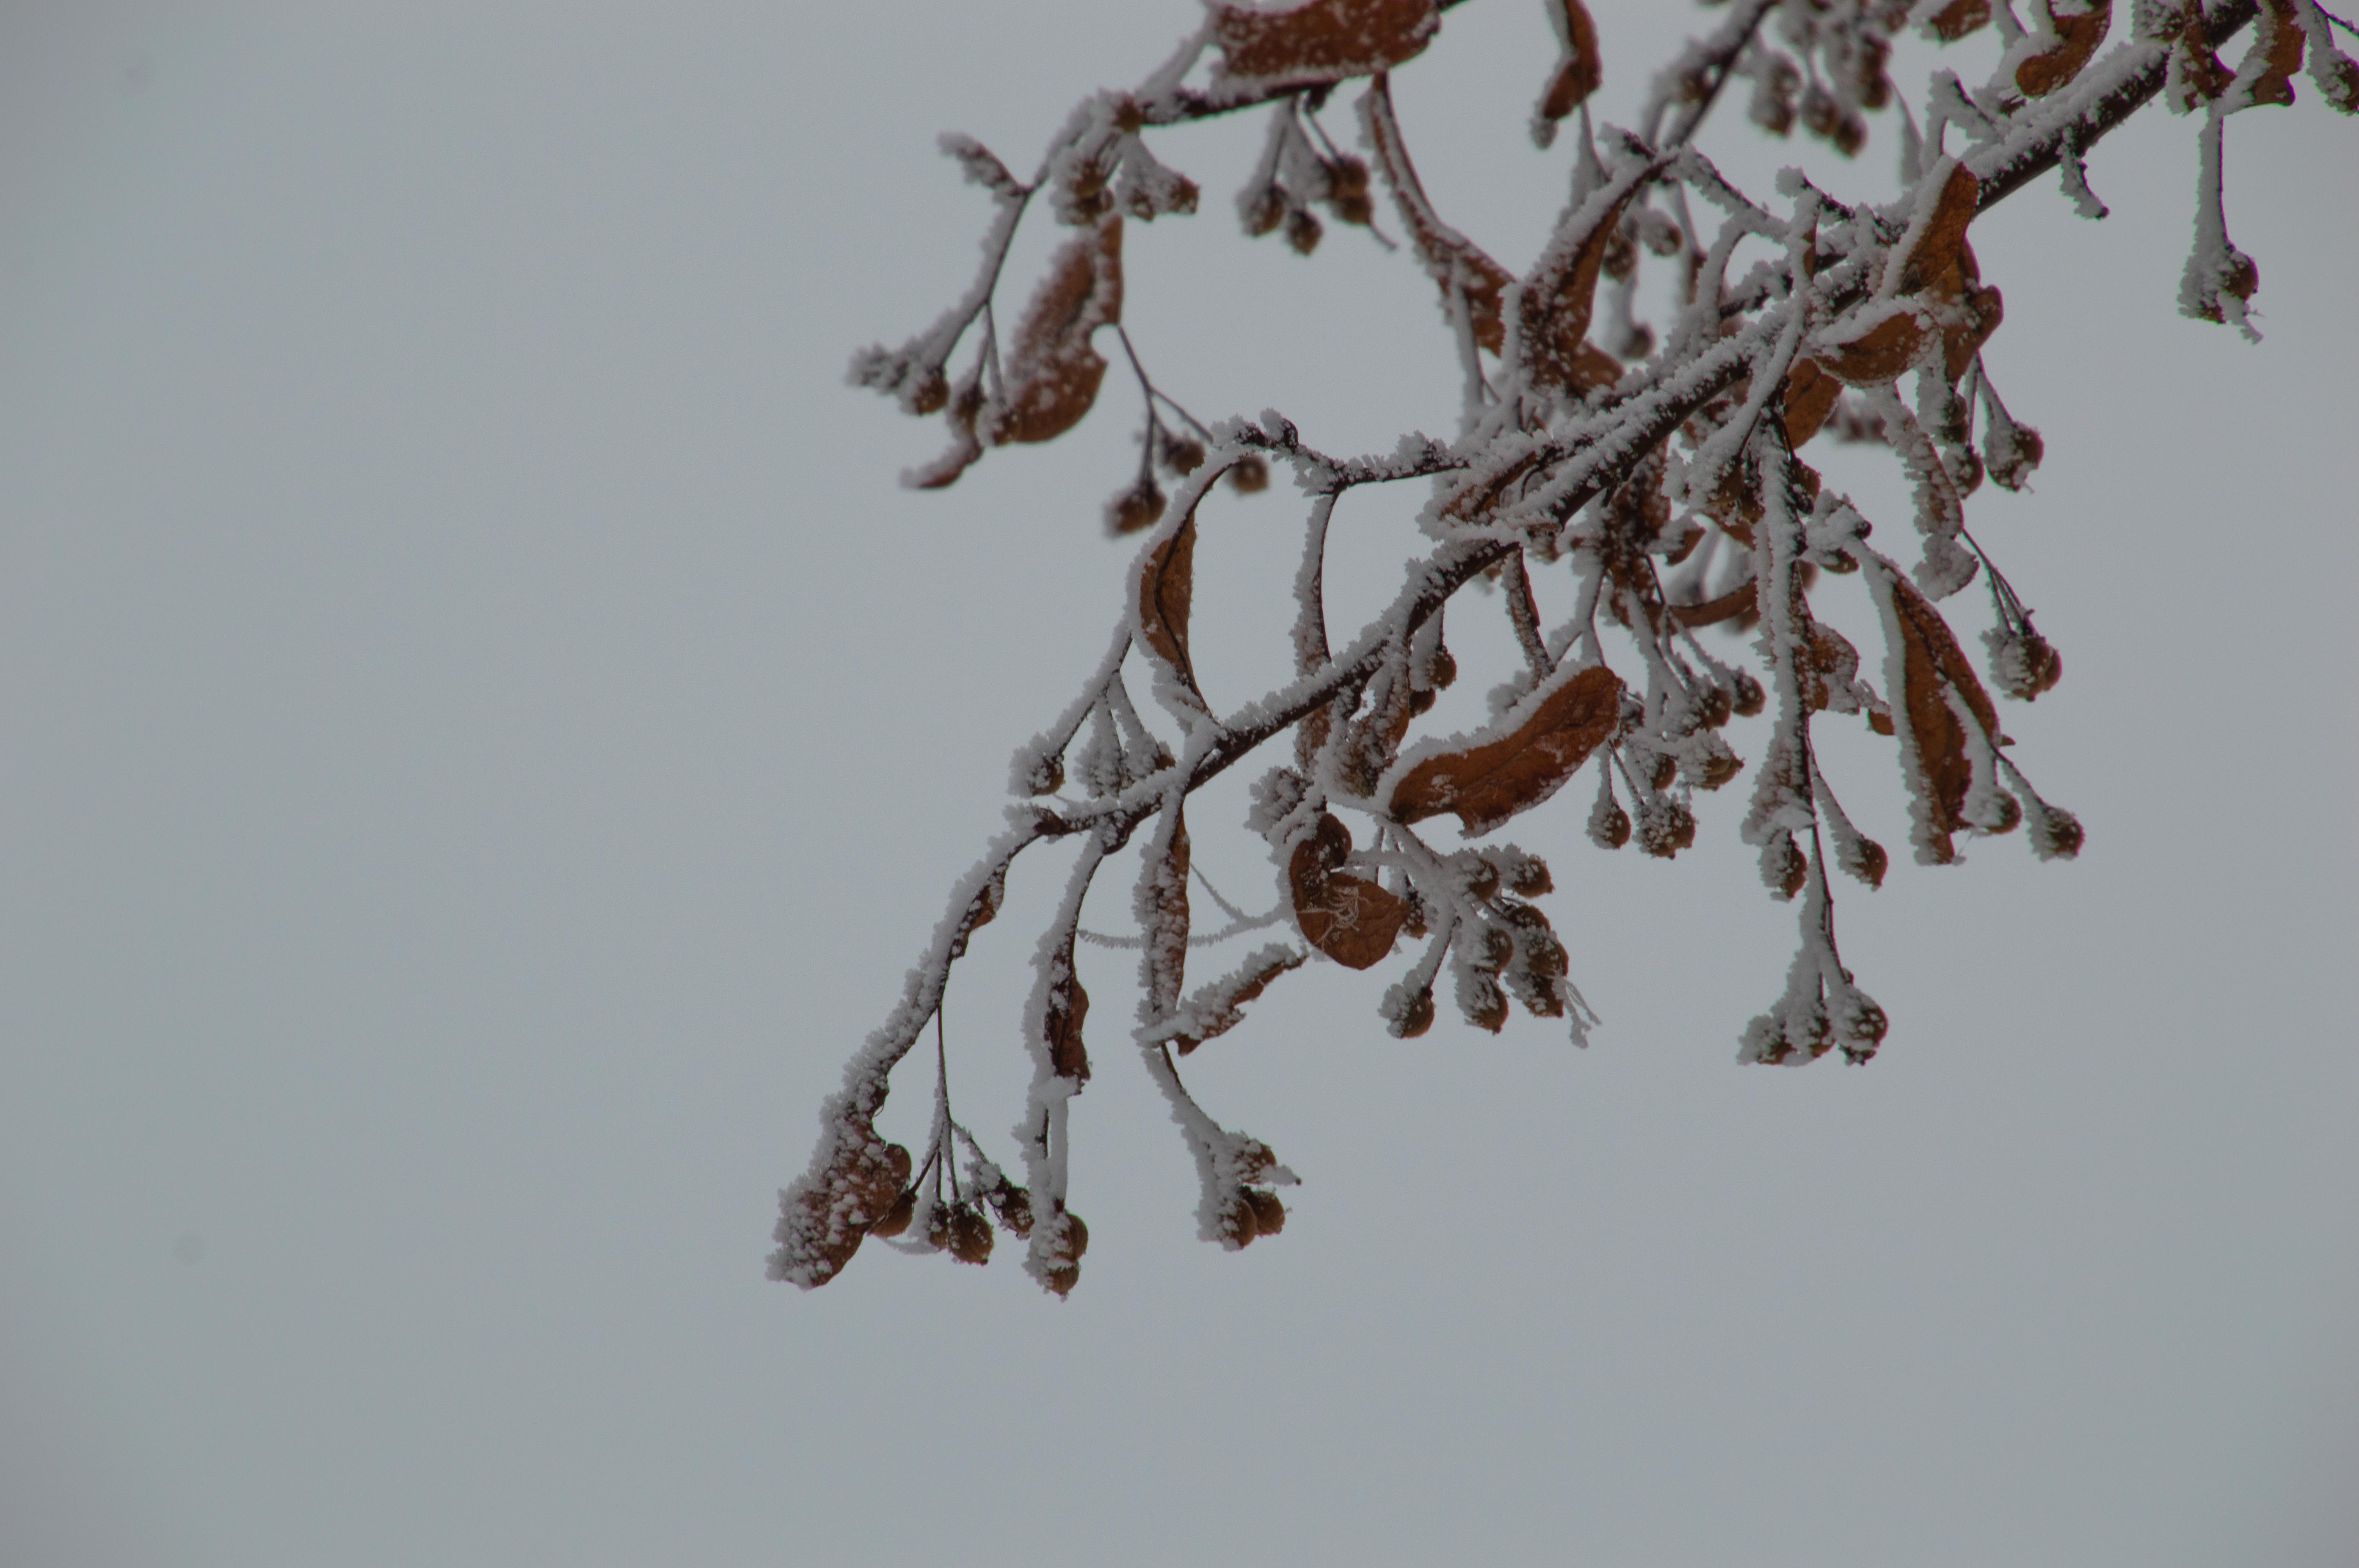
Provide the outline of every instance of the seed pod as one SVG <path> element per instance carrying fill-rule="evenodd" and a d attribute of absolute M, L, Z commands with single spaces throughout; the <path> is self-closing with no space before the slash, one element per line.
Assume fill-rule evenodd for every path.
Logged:
<path fill-rule="evenodd" d="M 1735 715 L 1748 718 L 1759 715 L 1766 708 L 1766 691 L 1748 672 L 1736 671 L 1734 676 L 1731 706 Z"/>
<path fill-rule="evenodd" d="M 1714 731 L 1702 730 L 1701 743 L 1686 746 L 1682 766 L 1690 785 L 1709 791 L 1718 789 L 1737 776 L 1743 769 L 1743 762 Z"/>
<path fill-rule="evenodd" d="M 1109 535 L 1119 536 L 1146 530 L 1158 522 L 1166 508 L 1167 498 L 1150 478 L 1142 476 L 1137 481 L 1114 496 L 1105 504 L 1104 520 Z"/>
<path fill-rule="evenodd" d="M 1253 1211 L 1257 1235 L 1263 1237 L 1276 1236 L 1283 1230 L 1287 1213 L 1285 1206 L 1275 1193 L 1263 1189 L 1246 1188 L 1243 1195 Z"/>
<path fill-rule="evenodd" d="M 2085 835 L 2081 823 L 2071 812 L 2042 804 L 2035 813 L 2028 838 L 2038 859 L 2075 858 L 2083 846 Z"/>
<path fill-rule="evenodd" d="M 1261 187 L 1249 200 L 1242 201 L 1240 214 L 1244 229 L 1248 237 L 1259 238 L 1274 232 L 1286 221 L 1288 206 L 1283 194 L 1275 185 Z"/>
<path fill-rule="evenodd" d="M 1996 628 L 1984 633 L 1993 681 L 2006 695 L 2027 702 L 2053 688 L 2061 676 L 2061 658 L 2052 645 L 2026 622 L 2018 629 Z"/>
<path fill-rule="evenodd" d="M 938 1251 L 946 1249 L 951 1242 L 951 1208 L 947 1206 L 937 1205 L 929 1214 L 924 1241 L 929 1249 Z"/>
<path fill-rule="evenodd" d="M 1680 850 L 1690 847 L 1695 839 L 1696 821 L 1689 808 L 1675 799 L 1661 795 L 1641 802 L 1636 829 L 1639 846 L 1647 854 L 1670 860 Z"/>
<path fill-rule="evenodd" d="M 1028 1190 L 1004 1181 L 984 1195 L 1001 1226 L 1018 1237 L 1028 1237 L 1033 1226 L 1033 1216 Z"/>
<path fill-rule="evenodd" d="M 1256 1212 L 1244 1191 L 1240 1190 L 1232 1195 L 1222 1212 L 1217 1227 L 1222 1243 L 1225 1249 L 1240 1250 L 1250 1245 L 1258 1234 Z"/>
<path fill-rule="evenodd" d="M 1201 466 L 1207 455 L 1203 445 L 1192 437 L 1181 436 L 1178 437 L 1165 436 L 1161 445 L 1161 460 L 1169 471 L 1176 476 L 1184 477 Z"/>
<path fill-rule="evenodd" d="M 1839 868 L 1873 889 L 1879 887 L 1888 867 L 1888 855 L 1881 844 L 1871 838 L 1855 835 L 1838 842 L 1836 860 Z"/>
<path fill-rule="evenodd" d="M 1808 863 L 1790 831 L 1780 828 L 1764 846 L 1759 860 L 1762 881 L 1780 901 L 1789 901 L 1800 892 L 1807 881 Z"/>
<path fill-rule="evenodd" d="M 954 1260 L 980 1266 L 987 1262 L 995 1242 L 991 1223 L 970 1203 L 961 1203 L 951 1209 L 948 1227 L 948 1246 Z"/>
<path fill-rule="evenodd" d="M 1227 470 L 1226 479 L 1235 492 L 1242 494 L 1256 493 L 1266 489 L 1269 481 L 1269 470 L 1266 462 L 1258 456 L 1247 455 Z"/>
<path fill-rule="evenodd" d="M 1552 878 L 1547 863 L 1536 856 L 1529 856 L 1517 862 L 1509 880 L 1509 887 L 1518 895 L 1529 898 L 1543 896 L 1554 891 Z"/>
<path fill-rule="evenodd" d="M 1435 1017 L 1435 1004 L 1431 989 L 1429 986 L 1422 988 L 1408 997 L 1398 1011 L 1398 1015 L 1388 1021 L 1388 1028 L 1397 1038 L 1409 1039 L 1420 1037 L 1430 1028 Z"/>
<path fill-rule="evenodd" d="M 1508 1016 L 1508 1000 L 1499 985 L 1489 975 L 1469 968 L 1460 971 L 1456 998 L 1460 1009 L 1466 1021 L 1477 1027 L 1495 1034 L 1502 1029 Z"/>
<path fill-rule="evenodd" d="M 1452 857 L 1459 887 L 1467 898 L 1477 903 L 1488 902 L 1496 894 L 1501 881 L 1499 869 L 1486 859 L 1462 850 L 1461 857 Z"/>
<path fill-rule="evenodd" d="M 1588 820 L 1587 830 L 1589 838 L 1602 849 L 1617 849 L 1629 842 L 1632 830 L 1631 818 L 1610 795 L 1602 794 Z"/>
<path fill-rule="evenodd" d="M 882 1238 L 898 1237 L 907 1230 L 913 1216 L 916 1197 L 915 1188 L 904 1190 L 892 1206 L 869 1227 L 870 1234 Z"/>
<path fill-rule="evenodd" d="M 1323 234 L 1323 227 L 1313 214 L 1303 209 L 1297 208 L 1288 212 L 1286 222 L 1286 236 L 1289 244 L 1300 254 L 1308 256 L 1316 249 Z"/>

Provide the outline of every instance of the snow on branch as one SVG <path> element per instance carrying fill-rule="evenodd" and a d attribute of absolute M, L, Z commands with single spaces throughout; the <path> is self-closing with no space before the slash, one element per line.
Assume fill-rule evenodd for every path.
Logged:
<path fill-rule="evenodd" d="M 2227 239 L 2224 121 L 2235 112 L 2293 103 L 2298 73 L 2332 110 L 2359 111 L 2359 74 L 2313 0 L 2027 0 L 2027 24 L 2003 0 L 1738 1 L 1647 81 L 1630 131 L 1593 121 L 1609 72 L 1586 0 L 1546 0 L 1559 49 L 1534 80 L 1534 140 L 1570 142 L 1569 200 L 1521 272 L 1451 222 L 1419 175 L 1390 78 L 1417 65 L 1457 0 L 1209 0 L 1196 30 L 1133 88 L 1083 99 L 1025 180 L 969 137 L 941 143 L 991 203 L 973 285 L 923 333 L 855 356 L 851 378 L 948 426 L 950 447 L 911 482 L 944 486 L 992 448 L 1050 440 L 1092 413 L 1118 346 L 1144 410 L 1139 460 L 1104 510 L 1111 533 L 1141 535 L 1104 658 L 1010 764 L 1010 824 L 959 883 L 896 1009 L 850 1063 L 806 1173 L 783 1194 L 771 1275 L 811 1288 L 835 1276 L 867 1236 L 975 1263 L 990 1256 L 993 1223 L 1026 1240 L 1026 1270 L 1060 1296 L 1076 1284 L 1088 1230 L 1069 1206 L 1071 1113 L 1092 1076 L 1079 943 L 1138 953 L 1136 1049 L 1199 1169 L 1199 1233 L 1229 1249 L 1278 1231 L 1291 1173 L 1261 1141 L 1221 1126 L 1181 1081 L 1179 1061 L 1214 1038 L 1250 1050 L 1254 1005 L 1279 978 L 1334 967 L 1388 973 L 1375 1013 L 1399 1038 L 1429 1032 L 1443 991 L 1466 1023 L 1496 1032 L 1516 1004 L 1584 1042 L 1595 1021 L 1542 904 L 1555 882 L 1540 857 L 1493 837 L 1514 818 L 1579 823 L 1593 845 L 1672 860 L 1695 841 L 1700 799 L 1751 773 L 1738 825 L 1769 895 L 1797 911 L 1798 949 L 1778 999 L 1738 1033 L 1744 1062 L 1868 1061 L 1888 1023 L 1841 960 L 1830 866 L 1873 891 L 1890 860 L 1845 814 L 1814 746 L 1815 726 L 1843 719 L 1887 739 L 1918 862 L 1953 863 L 1965 841 L 2021 832 L 2040 860 L 2075 855 L 2084 830 L 2025 778 L 1991 695 L 2028 702 L 2056 687 L 2063 662 L 1967 522 L 1982 480 L 2020 489 L 2046 447 L 2001 401 L 1985 354 L 2006 315 L 1970 240 L 1984 215 L 2048 170 L 2083 215 L 2102 218 L 2087 163 L 2106 135 L 2155 99 L 2197 124 L 2195 237 L 2180 308 L 2250 332 L 2258 267 Z M 1199 206 L 1198 184 L 1164 159 L 1176 127 L 1246 110 L 1268 116 L 1234 206 L 1245 230 L 1311 254 L 1330 220 L 1374 233 L 1380 185 L 1462 368 L 1456 437 L 1407 433 L 1388 455 L 1325 454 L 1286 416 L 1201 420 L 1155 380 L 1125 330 L 1125 249 Z M 1050 839 L 1079 846 L 1054 914 L 1036 943 L 1021 1032 L 1031 1065 L 1013 1182 L 953 1114 L 943 990 L 1024 853 Z M 1197 552 L 1222 547 L 1201 504 L 1215 482 L 1252 495 L 1282 466 L 1308 499 L 1291 615 L 1292 675 L 1256 697 L 1207 688 L 1193 658 Z M 1254 780 L 1245 827 L 1272 864 L 1278 910 L 1191 932 L 1191 801 L 1208 783 L 1290 735 Z M 1843 200 L 1789 168 L 1769 191 L 1738 189 L 1699 144 L 1718 105 L 1734 101 L 1760 133 L 1813 135 L 1847 158 L 1896 111 L 1900 188 Z M 1387 603 L 1346 636 L 1330 624 L 1325 579 L 1352 491 L 1414 480 L 1429 483 L 1424 545 Z M 1496 587 L 1517 654 L 1492 688 L 1487 721 L 1446 736 L 1418 722 L 1461 672 L 1446 633 L 1465 589 Z M 1918 558 L 1905 566 L 1867 543 L 1872 523 L 1803 456 L 1819 438 L 1884 447 L 1910 484 Z M 876 1132 L 888 1082 L 933 1024 L 935 1112 L 922 1160 Z M 1984 59 L 1987 79 L 1937 70 L 1909 105 L 1888 71 L 1895 40 L 1908 29 Z M 1005 333 L 1000 288 L 1017 227 L 1041 214 L 1068 231 Z M 1098 871 L 1135 848 L 1134 936 L 1083 928 Z M 1295 930 L 1190 990 L 1190 954 L 1277 923 Z M 1950 619 L 1977 578 L 1989 589 L 1987 686 Z M 1871 610 L 1883 647 L 1864 655 L 1815 607 L 1847 591 Z M 1635 315 L 1638 277 L 1669 267 L 1674 315 L 1660 333 Z M 1323 114 L 1346 92 L 1365 157 L 1339 145 Z M 1750 631 L 1752 660 L 1706 652 L 1699 629 Z M 1574 610 L 1552 626 L 1541 607 L 1560 591 Z"/>

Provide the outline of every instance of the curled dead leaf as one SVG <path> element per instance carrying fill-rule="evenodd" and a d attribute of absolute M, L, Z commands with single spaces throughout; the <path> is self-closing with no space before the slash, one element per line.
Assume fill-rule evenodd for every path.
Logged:
<path fill-rule="evenodd" d="M 1928 336 L 1926 326 L 1914 303 L 1907 300 L 1875 301 L 1831 325 L 1812 343 L 1812 354 L 1821 367 L 1842 382 L 1856 386 L 1880 385 L 1897 378 L 1915 363 Z"/>
<path fill-rule="evenodd" d="M 1551 795 L 1619 726 L 1622 683 L 1609 668 L 1595 665 L 1557 679 L 1540 698 L 1518 706 L 1524 716 L 1512 729 L 1465 749 L 1424 755 L 1409 768 L 1392 790 L 1388 809 L 1397 819 L 1408 824 L 1446 811 L 1457 814 L 1468 836 L 1486 831 Z"/>
<path fill-rule="evenodd" d="M 1298 841 L 1289 859 L 1288 880 L 1297 922 L 1306 940 L 1323 954 L 1352 968 L 1368 968 L 1390 954 L 1408 913 L 1407 902 L 1369 880 L 1333 870 L 1350 851 L 1350 837 L 1338 819 L 1328 814 L 1321 818 L 1314 833 Z"/>
<path fill-rule="evenodd" d="M 1197 533 L 1192 511 L 1175 532 L 1147 553 L 1140 567 L 1136 598 L 1140 633 L 1149 648 L 1178 675 L 1185 687 L 1201 701 L 1188 650 L 1188 631 L 1192 600 L 1192 554 Z"/>
<path fill-rule="evenodd" d="M 1788 448 L 1799 449 L 1820 431 L 1842 393 L 1842 384 L 1836 377 L 1822 371 L 1813 359 L 1798 357 L 1788 373 L 1785 384 L 1783 419 Z"/>
<path fill-rule="evenodd" d="M 1107 363 L 1091 346 L 1096 328 L 1119 322 L 1123 297 L 1122 218 L 1107 217 L 1060 247 L 1024 314 L 1006 362 L 1005 389 L 988 434 L 993 444 L 1048 441 L 1070 428 L 1089 412 Z"/>
<path fill-rule="evenodd" d="M 1923 27 L 1942 42 L 1957 41 L 1989 24 L 1992 14 L 1991 0 L 1951 0 L 1948 4 L 1924 20 Z"/>
<path fill-rule="evenodd" d="M 1082 1033 L 1089 1007 L 1089 998 L 1073 969 L 1071 938 L 1068 935 L 1063 954 L 1060 978 L 1049 988 L 1043 1035 L 1055 1076 L 1084 1083 L 1090 1077 L 1090 1066 Z"/>
<path fill-rule="evenodd" d="M 1964 811 L 1973 779 L 1967 735 L 1947 694 L 1954 689 L 1984 735 L 1995 739 L 2000 733 L 1995 709 L 1968 659 L 1940 612 L 1905 577 L 1887 571 L 1877 574 L 1890 595 L 1891 620 L 1886 632 L 1897 632 L 1905 681 L 1894 711 L 1906 728 L 1909 744 L 1904 746 L 1904 772 L 1923 809 L 1920 845 L 1937 864 L 1955 858 L 1950 836 L 1969 824 Z"/>
<path fill-rule="evenodd" d="M 1602 84 L 1602 61 L 1595 22 L 1582 0 L 1551 0 L 1548 14 L 1558 33 L 1563 53 L 1536 111 L 1537 120 L 1549 124 L 1560 121 L 1579 108 Z"/>
<path fill-rule="evenodd" d="M 1440 24 L 1434 0 L 1311 0 L 1309 4 L 1286 11 L 1265 11 L 1243 5 L 1216 5 L 1212 13 L 1212 33 L 1223 52 L 1223 70 L 1228 77 L 1311 84 L 1337 81 L 1379 71 L 1420 54 Z"/>
<path fill-rule="evenodd" d="M 2036 0 L 2036 10 L 2049 13 L 2045 47 L 2019 60 L 2015 69 L 2015 84 L 2028 99 L 2047 96 L 2072 81 L 2086 66 L 2109 28 L 2113 0 L 2078 0 L 2086 8 L 2074 14 L 2056 15 L 2056 0 Z"/>

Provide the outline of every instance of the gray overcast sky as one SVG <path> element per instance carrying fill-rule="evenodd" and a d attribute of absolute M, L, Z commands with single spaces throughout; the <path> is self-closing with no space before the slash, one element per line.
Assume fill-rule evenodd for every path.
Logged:
<path fill-rule="evenodd" d="M 1792 914 L 1764 897 L 1725 797 L 1674 866 L 1586 849 L 1573 792 L 1511 834 L 1555 862 L 1557 922 L 1605 1028 L 1579 1054 L 1549 1025 L 1386 1038 L 1376 976 L 1299 976 L 1203 1054 L 1190 1083 L 1304 1175 L 1284 1238 L 1230 1257 L 1193 1239 L 1193 1172 L 1121 1043 L 1130 959 L 1085 956 L 1107 1027 L 1075 1124 L 1075 1203 L 1094 1235 L 1081 1289 L 1060 1306 L 1017 1271 L 868 1252 L 819 1293 L 762 1281 L 776 1188 L 803 1167 L 817 1109 L 996 820 L 1008 751 L 1049 720 L 1103 646 L 1128 555 L 1096 522 L 1132 451 L 1127 385 L 1058 447 L 996 452 L 944 495 L 895 488 L 938 437 L 841 382 L 850 350 L 923 325 L 962 284 L 985 211 L 931 143 L 963 128 L 1026 168 L 1073 100 L 1143 73 L 1194 20 L 1193 4 L 128 5 L 109 1 L 0 12 L 0 1558 L 14 1566 L 938 1563 L 2344 1565 L 2359 1557 L 2359 1139 L 2348 976 L 2359 934 L 2350 650 L 2359 127 L 2305 100 L 2231 124 L 2231 231 L 2262 267 L 2263 345 L 2173 314 L 2194 186 L 2192 124 L 2151 112 L 2091 162 L 2112 219 L 2082 222 L 2045 181 L 1975 226 L 1982 269 L 2007 296 L 1993 373 L 2049 449 L 2033 494 L 1977 496 L 1969 515 L 2065 653 L 2064 684 L 2006 719 L 2033 778 L 2090 827 L 2080 862 L 2038 866 L 2015 838 L 1841 900 L 1846 957 L 1895 1021 L 1870 1068 L 1738 1069 L 1735 1033 L 1781 986 Z M 1278 406 L 1331 450 L 1452 427 L 1456 385 L 1428 283 L 1351 232 L 1307 261 L 1238 236 L 1227 205 L 1258 135 L 1249 123 L 1167 137 L 1206 211 L 1129 233 L 1132 332 L 1160 379 L 1208 416 Z M 1519 263 L 1556 213 L 1565 165 L 1522 133 L 1550 47 L 1537 5 L 1462 7 L 1398 90 L 1425 178 L 1453 222 Z M 1299 509 L 1285 491 L 1206 508 L 1198 646 L 1208 689 L 1241 698 L 1273 669 Z M 962 1119 L 999 1138 L 1021 1098 L 1021 971 L 1057 871 L 1044 859 L 952 982 L 947 1017 Z M 1406 506 L 1370 501 L 1338 518 L 1338 616 L 1375 601 L 1413 544 Z M 1605 119 L 1624 118 L 1690 10 L 1607 4 Z M 1801 156 L 1843 195 L 1890 191 L 1889 124 L 1855 167 L 1756 139 L 1733 115 L 1711 150 L 1748 181 Z M 1239 786 L 1191 814 L 1199 863 L 1240 901 L 1270 896 Z M 1906 844 L 1890 753 L 1860 739 L 1829 752 L 1863 827 Z M 1890 478 L 1847 459 L 1829 477 L 1906 533 Z M 924 1110 L 911 1084 L 887 1115 L 907 1138 Z"/>

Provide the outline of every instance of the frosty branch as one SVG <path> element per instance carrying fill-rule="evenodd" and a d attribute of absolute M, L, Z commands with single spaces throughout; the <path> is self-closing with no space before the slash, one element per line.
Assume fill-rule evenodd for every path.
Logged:
<path fill-rule="evenodd" d="M 1841 958 L 1830 867 L 1874 889 L 1889 860 L 1847 816 L 1813 750 L 1814 723 L 1854 715 L 1893 741 L 1919 863 L 1953 861 L 1958 836 L 2022 833 L 2042 860 L 2078 852 L 2079 822 L 2041 799 L 2010 753 L 1990 694 L 1940 604 L 1984 581 L 1988 684 L 2026 702 L 2056 686 L 2061 661 L 1966 524 L 1964 503 L 1984 480 L 2018 489 L 2044 451 L 2001 400 L 1984 352 L 2004 313 L 1967 237 L 1979 217 L 2049 170 L 2083 216 L 2102 217 L 2086 156 L 2148 103 L 2199 119 L 2197 212 L 2180 309 L 2247 332 L 2258 269 L 2226 236 L 2223 123 L 2242 109 L 2292 103 L 2299 72 L 2334 110 L 2359 112 L 2359 74 L 2312 0 L 2137 0 L 2118 29 L 2110 1 L 1966 0 L 1741 0 L 1653 78 L 1633 130 L 1592 127 L 1603 67 L 1584 0 L 1543 0 L 1560 45 L 1531 122 L 1542 147 L 1572 131 L 1570 200 L 1535 261 L 1517 275 L 1447 222 L 1419 178 L 1390 89 L 1458 0 L 1318 0 L 1281 11 L 1213 0 L 1197 34 L 1136 87 L 1080 104 L 1027 182 L 970 138 L 942 144 L 995 203 L 974 284 L 927 332 L 855 358 L 852 378 L 947 425 L 950 447 L 908 482 L 944 487 L 993 448 L 1053 439 L 1091 412 L 1107 366 L 1095 334 L 1112 328 L 1145 405 L 1141 463 L 1106 508 L 1112 532 L 1147 534 L 1106 654 L 1053 725 L 1016 754 L 1009 825 L 961 881 L 893 1012 L 850 1063 L 807 1173 L 783 1194 L 772 1277 L 821 1285 L 870 1238 L 982 1263 L 998 1226 L 1027 1240 L 1026 1269 L 1060 1295 L 1075 1284 L 1088 1234 L 1068 1202 L 1067 1119 L 1092 1071 L 1075 951 L 1098 871 L 1136 839 L 1139 1000 L 1132 1041 L 1199 1168 L 1201 1235 L 1232 1249 L 1280 1228 L 1289 1173 L 1263 1142 L 1223 1126 L 1189 1094 L 1178 1060 L 1234 1026 L 1267 985 L 1321 961 L 1370 970 L 1410 950 L 1376 1009 L 1394 1035 L 1424 1033 L 1441 991 L 1476 1028 L 1500 1029 L 1514 1001 L 1582 1035 L 1592 1019 L 1540 902 L 1553 883 L 1540 859 L 1489 836 L 1595 765 L 1589 838 L 1669 860 L 1694 841 L 1693 797 L 1744 776 L 1731 720 L 1764 721 L 1740 831 L 1772 896 L 1798 904 L 1799 947 L 1781 995 L 1741 1032 L 1743 1061 L 1869 1060 L 1887 1022 Z M 1314 251 L 1330 220 L 1372 227 L 1379 188 L 1437 295 L 1462 370 L 1458 436 L 1350 458 L 1318 451 L 1278 413 L 1205 424 L 1158 387 L 1122 327 L 1124 224 L 1193 212 L 1200 189 L 1148 147 L 1190 121 L 1263 113 L 1267 135 L 1235 204 L 1245 232 Z M 1200 503 L 1217 481 L 1257 492 L 1283 467 L 1307 499 L 1289 682 L 1223 713 L 1199 685 L 1190 643 Z M 1032 1068 L 1013 1181 L 952 1113 L 941 1004 L 950 971 L 1000 909 L 1009 869 L 1031 849 L 1067 838 L 1080 845 L 1054 917 L 1038 940 L 1022 1028 Z M 1246 829 L 1265 839 L 1293 941 L 1265 945 L 1191 991 L 1190 797 L 1286 734 L 1293 749 L 1254 783 Z M 1867 142 L 1870 115 L 1897 111 L 1902 185 L 1891 200 L 1843 202 L 1789 168 L 1771 194 L 1740 191 L 1703 156 L 1697 136 L 1741 92 L 1747 119 L 1773 136 L 1801 128 L 1850 156 Z M 1335 647 L 1323 594 L 1332 515 L 1354 489 L 1424 481 L 1429 546 L 1384 611 Z M 1476 582 L 1495 586 L 1518 654 L 1473 733 L 1418 736 L 1414 721 L 1457 676 L 1445 613 Z M 1820 436 L 1887 449 L 1913 491 L 1913 561 L 1870 544 L 1870 523 L 1799 454 Z M 929 1144 L 919 1158 L 875 1130 L 891 1076 L 932 1024 L 936 1048 Z M 1996 45 L 1981 86 L 1937 70 L 1911 110 L 1886 73 L 1894 38 L 1913 27 L 1946 44 Z M 1041 206 L 1071 231 L 1005 340 L 995 305 L 1017 227 Z M 1811 609 L 1843 578 L 1863 588 L 1884 640 L 1874 665 Z M 1639 275 L 1671 266 L 1671 318 L 1659 336 L 1635 315 Z M 1752 631 L 1756 674 L 1707 652 L 1695 632 L 1727 622 Z M 1538 573 L 1570 574 L 1574 611 L 1550 626 L 1532 589 Z M 1347 90 L 1366 158 L 1343 150 L 1321 114 Z M 1268 925 L 1219 898 L 1232 936 Z M 1453 815 L 1465 843 L 1445 848 L 1428 825 Z"/>

